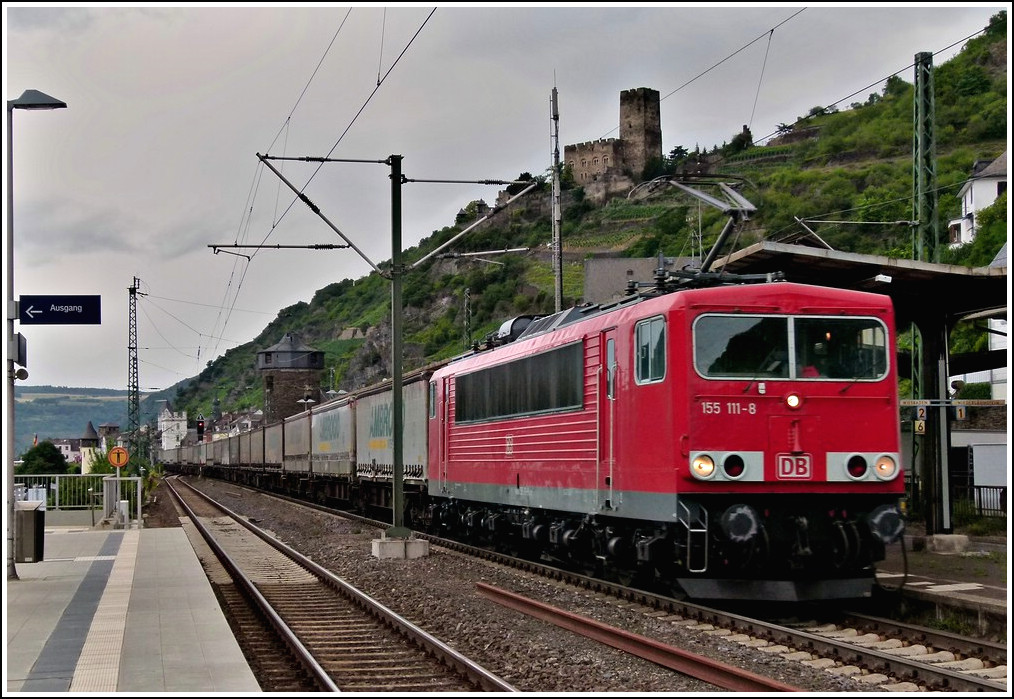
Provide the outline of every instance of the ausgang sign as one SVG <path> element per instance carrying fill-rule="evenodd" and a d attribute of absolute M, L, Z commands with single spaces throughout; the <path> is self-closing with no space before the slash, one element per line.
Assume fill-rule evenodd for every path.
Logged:
<path fill-rule="evenodd" d="M 79 295 L 63 296 L 21 295 L 19 302 L 19 319 L 22 324 L 101 324 L 101 297 L 97 295 Z"/>

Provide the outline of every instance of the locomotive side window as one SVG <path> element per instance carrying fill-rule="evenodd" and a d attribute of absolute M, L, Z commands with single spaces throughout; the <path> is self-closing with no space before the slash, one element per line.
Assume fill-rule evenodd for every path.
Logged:
<path fill-rule="evenodd" d="M 730 316 L 710 315 L 699 318 L 695 324 L 694 337 L 695 360 L 698 372 L 704 376 L 713 377 L 760 378 L 788 378 L 790 369 L 788 331 L 788 318 L 775 316 Z"/>
<path fill-rule="evenodd" d="M 436 417 L 436 381 L 430 381 L 428 386 L 429 390 L 429 397 L 428 401 L 429 407 L 429 418 L 432 419 Z"/>
<path fill-rule="evenodd" d="M 455 377 L 455 422 L 471 422 L 583 408 L 583 381 L 584 359 L 583 344 L 578 342 L 563 347 Z"/>
<path fill-rule="evenodd" d="M 665 323 L 663 317 L 658 317 L 639 322 L 635 327 L 636 374 L 635 379 L 637 384 L 652 383 L 662 381 L 665 375 Z"/>

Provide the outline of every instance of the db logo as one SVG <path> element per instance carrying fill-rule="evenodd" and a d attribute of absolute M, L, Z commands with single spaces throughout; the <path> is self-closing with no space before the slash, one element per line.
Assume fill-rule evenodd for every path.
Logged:
<path fill-rule="evenodd" d="M 779 479 L 807 479 L 811 478 L 811 459 L 810 455 L 801 455 L 779 454 L 776 461 L 777 471 L 776 477 Z"/>

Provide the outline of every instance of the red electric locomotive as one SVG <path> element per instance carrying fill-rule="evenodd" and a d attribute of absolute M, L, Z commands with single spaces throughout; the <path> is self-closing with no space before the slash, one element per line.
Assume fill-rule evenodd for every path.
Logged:
<path fill-rule="evenodd" d="M 433 371 L 429 384 L 427 480 L 434 526 L 446 532 L 465 530 L 474 540 L 495 542 L 603 572 L 644 576 L 700 598 L 803 600 L 869 596 L 874 582 L 874 564 L 903 532 L 899 413 L 892 304 L 885 295 L 780 282 L 690 288 L 651 296 L 635 295 L 609 306 L 577 307 L 546 317 L 506 323 L 500 334 L 518 338 L 490 351 L 473 353 Z"/>

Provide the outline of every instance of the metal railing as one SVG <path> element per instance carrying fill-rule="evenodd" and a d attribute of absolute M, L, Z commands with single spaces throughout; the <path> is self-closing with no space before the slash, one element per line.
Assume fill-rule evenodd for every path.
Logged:
<path fill-rule="evenodd" d="M 62 511 L 84 511 L 91 510 L 100 512 L 100 519 L 122 520 L 125 516 L 142 523 L 143 486 L 141 477 L 122 477 L 106 474 L 41 474 L 21 475 L 15 474 L 15 500 L 45 501 L 45 510 Z M 126 501 L 126 513 L 120 511 L 120 501 Z"/>
<path fill-rule="evenodd" d="M 994 517 L 1005 518 L 1007 514 L 1007 486 L 968 486 L 952 485 L 951 491 L 952 497 L 952 511 L 955 517 Z"/>

